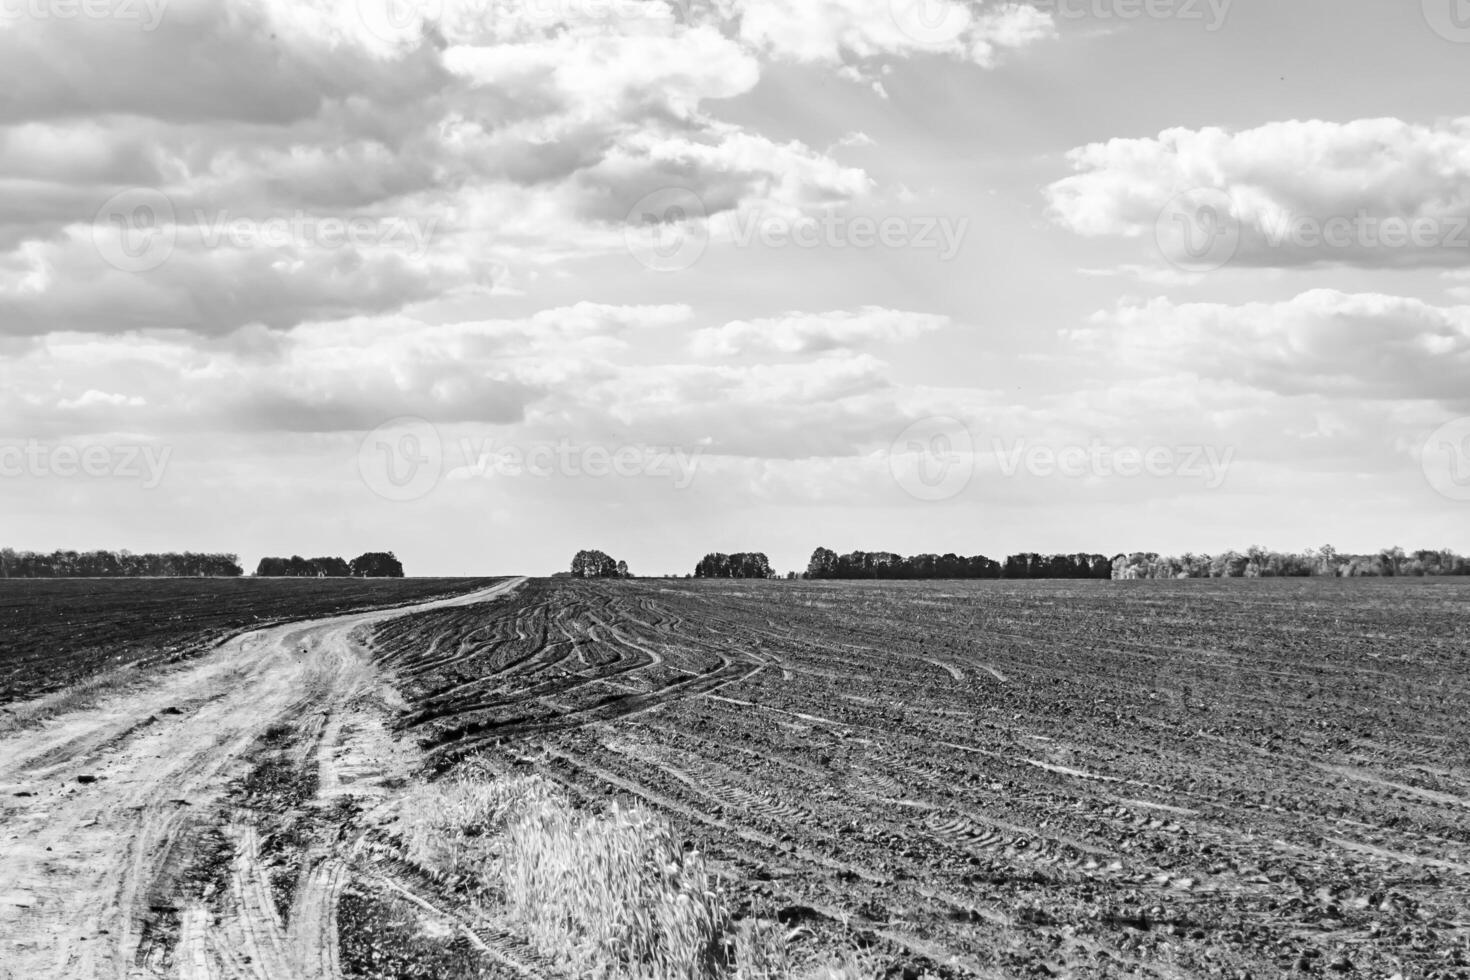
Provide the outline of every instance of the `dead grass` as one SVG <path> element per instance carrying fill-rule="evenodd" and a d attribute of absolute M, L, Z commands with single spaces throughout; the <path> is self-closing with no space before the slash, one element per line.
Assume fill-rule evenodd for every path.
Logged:
<path fill-rule="evenodd" d="M 568 807 L 562 799 L 543 797 L 508 825 L 495 871 L 510 915 L 540 949 L 563 951 L 568 965 L 580 975 L 601 977 L 696 978 L 721 976 L 735 933 L 722 890 L 706 871 L 701 854 L 683 851 L 667 824 L 644 810 L 614 806 L 605 814 L 582 814 Z"/>
<path fill-rule="evenodd" d="M 803 974 L 801 980 L 873 980 L 881 975 L 881 967 L 871 956 L 849 951 L 834 957 Z M 926 978 L 931 976 L 925 973 Z"/>
<path fill-rule="evenodd" d="M 726 893 L 698 851 L 686 850 L 663 818 L 638 807 L 613 806 L 603 812 L 584 812 L 572 807 L 559 787 L 539 777 L 490 778 L 477 774 L 464 774 L 412 789 L 404 799 L 398 823 L 408 859 L 449 883 L 466 886 L 481 897 L 482 911 L 513 927 L 541 951 L 576 975 L 601 980 L 820 980 L 867 980 L 877 975 L 877 967 L 854 954 L 800 973 L 793 966 L 787 929 L 770 920 L 734 920 Z"/>
<path fill-rule="evenodd" d="M 134 665 L 127 665 L 92 677 L 62 689 L 32 700 L 0 707 L 0 736 L 37 727 L 49 720 L 72 712 L 92 709 L 108 697 L 139 689 L 148 677 Z"/>
<path fill-rule="evenodd" d="M 527 808 L 553 796 L 554 788 L 543 780 L 533 778 L 495 779 L 462 773 L 433 783 L 415 785 L 403 798 L 398 825 L 408 859 L 442 880 L 482 890 L 493 887 L 494 877 L 487 874 L 500 853 L 499 838 L 507 823 Z"/>

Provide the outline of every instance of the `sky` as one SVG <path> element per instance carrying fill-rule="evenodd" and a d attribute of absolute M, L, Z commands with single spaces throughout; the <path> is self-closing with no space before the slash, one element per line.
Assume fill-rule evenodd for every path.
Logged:
<path fill-rule="evenodd" d="M 314 556 L 393 550 L 413 575 L 549 574 L 594 547 L 646 574 L 687 573 L 705 552 L 764 551 L 778 570 L 803 570 L 813 549 L 955 553 L 1193 551 L 1470 547 L 1470 1 L 1441 0 L 1046 0 L 1034 4 L 914 0 L 0 0 L 0 544 L 23 549 L 183 550 Z"/>

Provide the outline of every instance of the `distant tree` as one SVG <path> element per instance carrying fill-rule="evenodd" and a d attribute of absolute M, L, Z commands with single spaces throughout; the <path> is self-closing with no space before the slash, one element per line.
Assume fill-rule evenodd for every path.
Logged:
<path fill-rule="evenodd" d="M 1298 553 L 1273 551 L 1254 545 L 1243 554 L 1231 550 L 1215 556 L 1187 553 L 1179 558 L 1163 557 L 1148 552 L 1116 557 L 1113 563 L 1113 578 L 1333 576 L 1457 575 L 1470 574 L 1470 563 L 1452 551 L 1416 551 L 1410 554 L 1400 547 L 1387 548 L 1369 555 L 1346 555 L 1328 545 Z"/>
<path fill-rule="evenodd" d="M 818 548 L 813 554 L 803 578 L 811 579 L 935 579 L 1000 578 L 1004 574 L 1001 564 L 983 555 L 966 558 L 950 553 L 943 555 L 925 554 L 907 557 L 891 552 L 872 552 L 854 551 L 840 556 L 826 548 Z"/>
<path fill-rule="evenodd" d="M 625 561 L 619 560 L 616 565 L 617 578 L 629 578 L 630 574 L 627 563 Z"/>
<path fill-rule="evenodd" d="M 323 577 L 346 577 L 351 575 L 351 569 L 349 563 L 340 557 L 318 557 L 310 559 L 308 564 L 316 575 Z"/>
<path fill-rule="evenodd" d="M 695 578 L 725 578 L 730 577 L 730 556 L 722 553 L 708 553 L 696 565 L 693 573 Z"/>
<path fill-rule="evenodd" d="M 378 577 L 399 578 L 404 577 L 404 570 L 401 563 L 391 551 L 386 553 L 365 553 L 352 560 L 349 565 L 350 574 L 355 577 Z"/>
<path fill-rule="evenodd" d="M 39 578 L 203 576 L 234 577 L 244 573 L 235 554 L 185 552 L 181 553 L 133 554 L 125 550 L 116 552 L 103 550 L 85 552 L 62 550 L 46 554 L 5 548 L 0 550 L 0 577 L 15 578 Z"/>
<path fill-rule="evenodd" d="M 320 557 L 305 559 L 297 555 L 289 558 L 269 557 L 262 558 L 258 564 L 255 574 L 261 577 L 345 577 L 354 574 L 348 562 L 339 557 Z"/>
<path fill-rule="evenodd" d="M 811 579 L 832 578 L 837 577 L 839 569 L 839 560 L 836 553 L 827 548 L 819 547 L 813 552 L 806 571 L 806 576 Z"/>
<path fill-rule="evenodd" d="M 736 573 L 737 577 L 766 579 L 774 576 L 767 554 L 757 552 L 755 553 L 739 553 L 733 557 L 737 569 Z"/>
<path fill-rule="evenodd" d="M 574 577 L 585 578 L 610 578 L 618 576 L 618 563 L 604 552 L 593 550 L 582 550 L 575 555 L 571 565 L 571 573 Z"/>

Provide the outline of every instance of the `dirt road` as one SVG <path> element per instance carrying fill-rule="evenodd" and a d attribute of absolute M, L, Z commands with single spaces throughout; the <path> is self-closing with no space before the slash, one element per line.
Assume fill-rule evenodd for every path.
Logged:
<path fill-rule="evenodd" d="M 383 718 L 397 700 L 367 659 L 361 627 L 409 612 L 485 601 L 520 587 L 519 578 L 470 595 L 413 606 L 284 625 L 240 636 L 184 668 L 159 675 L 155 685 L 0 740 L 0 974 L 5 980 L 176 977 L 189 980 L 325 978 L 336 977 L 335 896 L 344 881 L 343 857 L 329 844 L 337 808 L 368 809 L 392 795 L 414 763 L 414 751 L 388 737 Z"/>

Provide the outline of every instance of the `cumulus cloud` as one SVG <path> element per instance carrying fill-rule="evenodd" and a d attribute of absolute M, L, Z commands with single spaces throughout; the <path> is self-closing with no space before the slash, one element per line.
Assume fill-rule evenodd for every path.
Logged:
<path fill-rule="evenodd" d="M 186 124 L 226 121 L 259 125 L 289 125 L 314 119 L 328 105 L 354 97 L 397 108 L 431 95 L 443 85 L 446 73 L 432 47 L 423 44 L 397 53 L 388 64 L 337 26 L 356 27 L 349 2 L 335 16 L 306 4 L 296 11 L 281 3 L 220 4 L 207 0 L 144 1 L 116 6 L 118 13 L 109 17 L 57 16 L 6 19 L 0 23 L 0 123 L 126 115 Z"/>
<path fill-rule="evenodd" d="M 794 140 L 777 141 L 709 115 L 706 103 L 749 92 L 760 79 L 760 63 L 745 44 L 660 2 L 533 5 L 499 3 L 427 5 L 406 23 L 357 0 L 229 5 L 177 0 L 149 31 L 97 18 L 41 18 L 34 24 L 0 26 L 0 189 L 13 204 L 0 210 L 0 329 L 10 333 L 179 329 L 217 335 L 255 324 L 281 330 L 324 320 L 388 314 L 427 298 L 504 291 L 535 269 L 624 248 L 623 227 L 632 204 L 665 186 L 691 187 L 705 198 L 710 214 L 746 206 L 804 208 L 840 204 L 868 192 L 870 177 Z M 143 247 L 140 232 L 170 237 L 164 261 L 136 264 L 127 246 Z M 331 233 L 344 224 L 369 228 L 367 237 L 342 241 Z M 128 203 L 141 193 L 161 200 L 143 214 Z"/>
<path fill-rule="evenodd" d="M 1438 307 L 1414 298 L 1315 289 L 1284 302 L 1231 305 L 1212 303 L 1177 304 L 1163 297 L 1144 303 L 1124 303 L 1114 310 L 1095 314 L 1085 328 L 1069 332 L 1070 340 L 1134 364 L 1227 380 L 1287 396 L 1314 394 L 1344 399 L 1423 400 L 1470 408 L 1465 378 L 1470 377 L 1470 306 Z"/>
<path fill-rule="evenodd" d="M 965 58 L 990 68 L 1001 50 L 1021 48 L 1056 35 L 1052 16 L 1028 4 L 1006 3 L 973 6 L 960 0 L 825 0 L 816 3 L 799 0 L 727 0 L 726 7 L 739 16 L 740 38 L 761 50 L 792 61 L 842 65 L 848 60 L 935 53 Z"/>
<path fill-rule="evenodd" d="M 615 372 L 608 359 L 623 348 L 631 331 L 686 323 L 692 312 L 683 305 L 618 306 L 585 302 L 516 319 L 431 324 L 401 316 L 351 319 L 303 325 L 287 334 L 248 329 L 204 343 L 186 331 L 136 332 L 104 339 L 73 333 L 50 333 L 0 363 L 0 402 L 12 436 L 56 428 L 65 432 L 169 431 L 329 431 L 370 429 L 393 415 L 421 415 L 444 421 L 517 422 L 529 405 L 564 385 L 572 389 Z"/>
<path fill-rule="evenodd" d="M 1284 267 L 1328 263 L 1361 266 L 1463 265 L 1470 257 L 1470 117 L 1422 125 L 1390 118 L 1335 123 L 1317 120 L 1277 122 L 1238 133 L 1219 128 L 1165 130 L 1157 138 L 1117 139 L 1073 149 L 1068 157 L 1076 173 L 1045 189 L 1053 216 L 1062 226 L 1083 236 L 1154 237 L 1173 216 L 1164 212 L 1183 193 L 1184 220 L 1208 217 L 1224 223 L 1214 229 L 1196 220 L 1198 234 L 1239 234 L 1231 260 L 1242 266 Z"/>
<path fill-rule="evenodd" d="M 876 343 L 891 343 L 910 340 L 948 325 L 948 317 L 868 306 L 856 311 L 834 311 L 816 314 L 793 313 L 774 318 L 736 321 L 699 331 L 690 343 L 694 352 L 703 356 L 736 356 L 745 354 L 788 355 L 854 350 Z"/>

